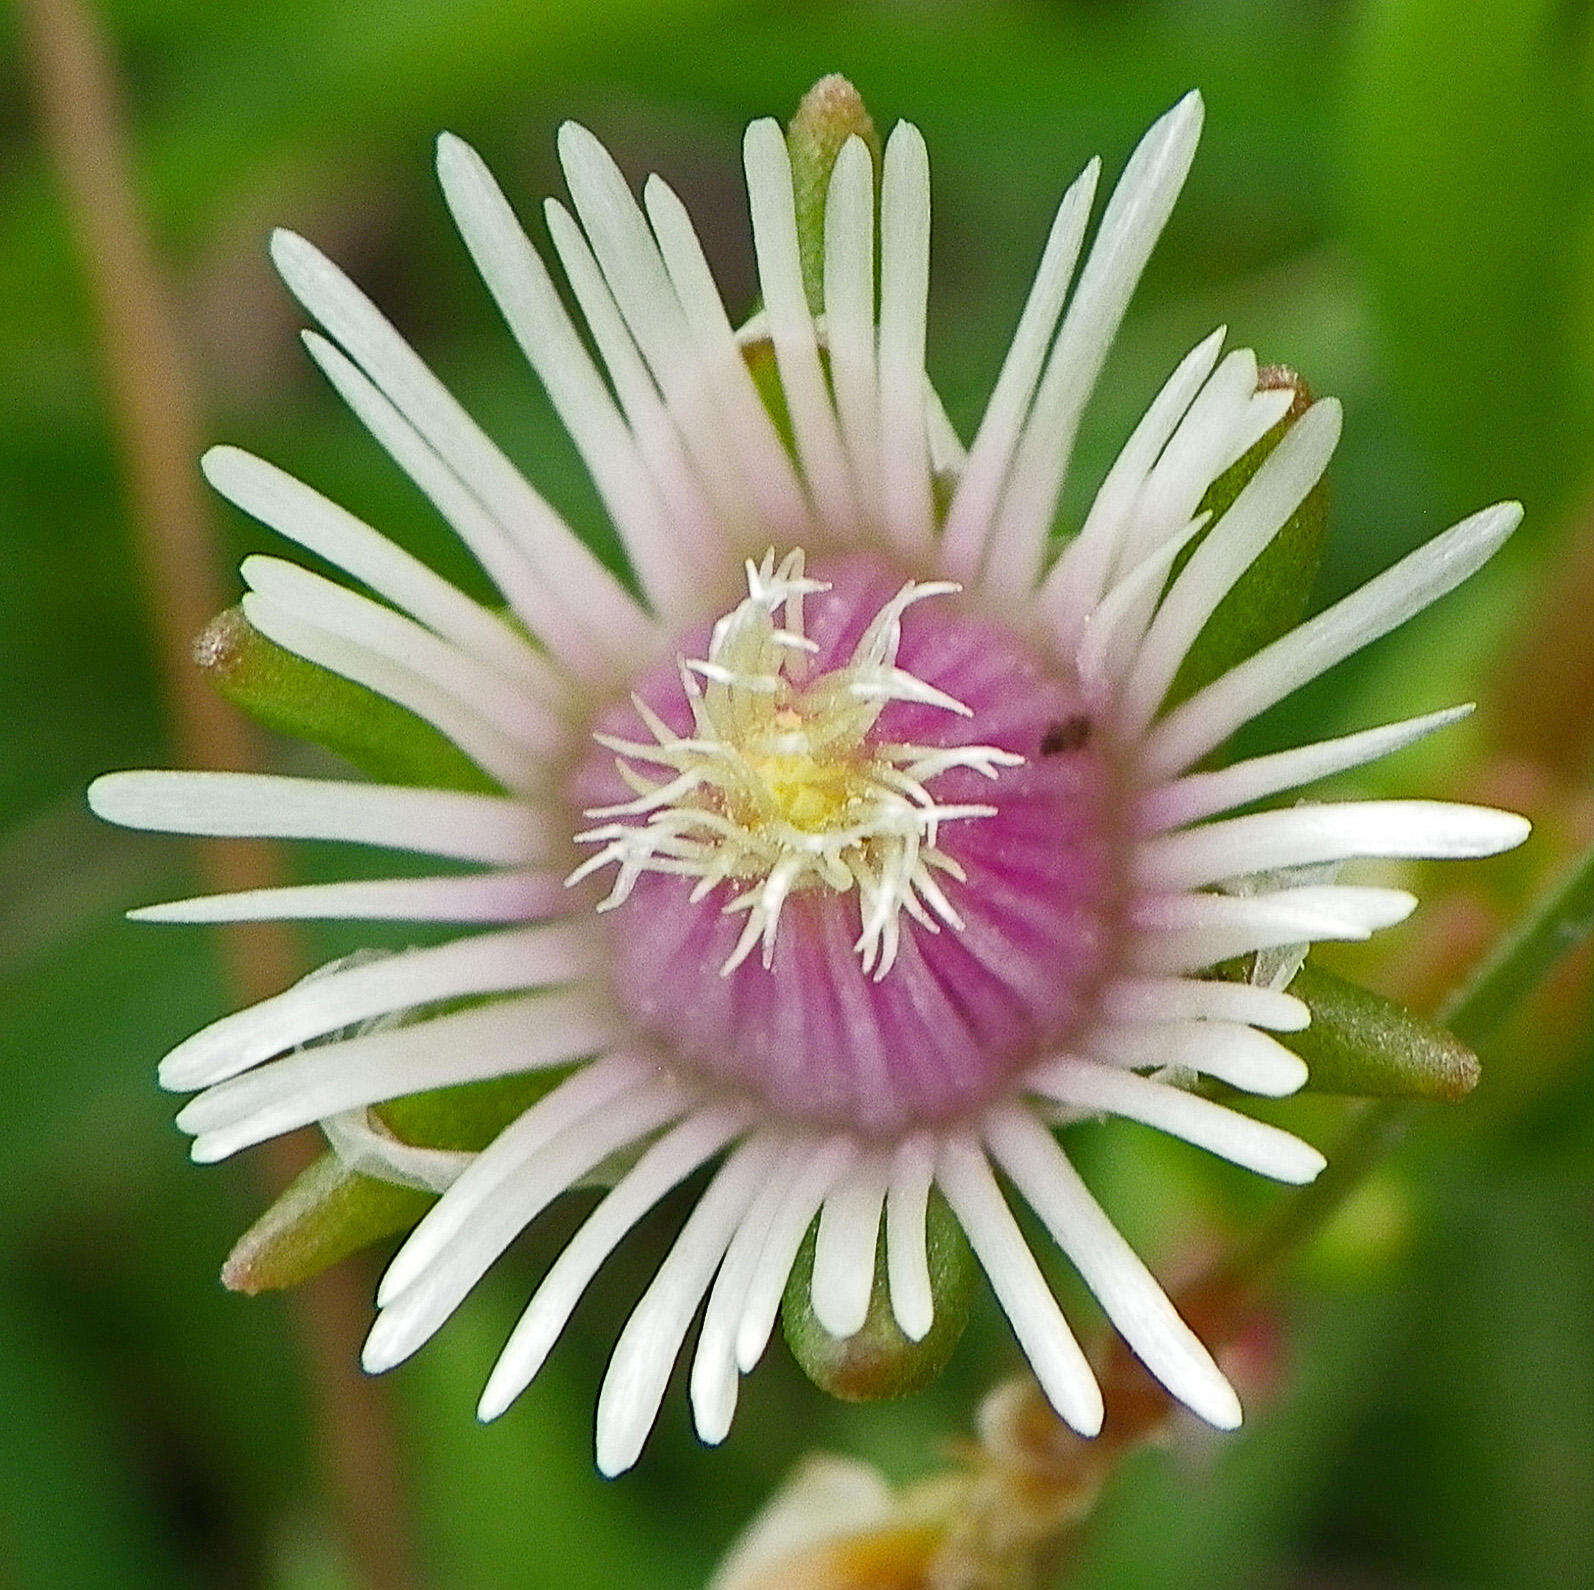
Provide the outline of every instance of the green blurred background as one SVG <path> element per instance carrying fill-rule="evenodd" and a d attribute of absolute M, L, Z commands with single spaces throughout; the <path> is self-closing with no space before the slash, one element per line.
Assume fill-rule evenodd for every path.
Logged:
<path fill-rule="evenodd" d="M 855 79 L 881 123 L 914 118 L 931 144 L 936 217 L 930 365 L 960 431 L 971 434 L 1062 187 L 1097 150 L 1115 172 L 1142 129 L 1190 85 L 1206 92 L 1209 129 L 1186 195 L 1149 273 L 1086 429 L 1070 495 L 1081 500 L 1172 361 L 1215 323 L 1347 402 L 1322 601 L 1478 505 L 1520 495 L 1530 517 L 1513 555 L 1466 595 L 1311 691 L 1259 732 L 1298 736 L 1490 693 L 1499 657 L 1583 536 L 1594 396 L 1594 23 L 1587 0 L 1215 0 L 735 5 L 705 0 L 262 0 L 107 0 L 142 198 L 201 377 L 207 435 L 263 451 L 468 581 L 458 550 L 314 376 L 263 250 L 272 223 L 305 230 L 366 285 L 559 506 L 601 538 L 593 497 L 449 228 L 431 176 L 431 137 L 445 126 L 477 142 L 527 217 L 558 184 L 553 132 L 565 116 L 590 124 L 634 177 L 661 170 L 696 214 L 734 310 L 751 292 L 738 133 L 833 69 Z M 38 124 L 18 16 L 0 16 L 0 1058 L 0 1586 L 332 1587 L 357 1584 L 338 1539 L 319 1409 L 286 1306 L 224 1293 L 217 1267 L 263 1200 L 259 1166 L 190 1167 L 152 1072 L 161 1052 L 228 1004 L 204 933 L 125 925 L 122 909 L 193 887 L 182 845 L 97 828 L 80 791 L 102 769 L 169 762 L 165 723 L 115 448 L 86 288 Z M 1131 1461 L 1104 1497 L 1073 1581 L 1094 1586 L 1594 1586 L 1594 1067 L 1578 992 L 1498 1051 L 1474 1101 L 1436 1116 L 1297 1270 L 1276 1322 L 1252 1345 L 1245 1434 L 1184 1440 Z M 526 1238 L 435 1343 L 389 1379 L 411 1516 L 391 1518 L 427 1586 L 695 1586 L 797 1456 L 815 1447 L 867 1456 L 901 1479 L 931 1470 L 1014 1350 L 988 1302 L 943 1384 L 902 1405 L 844 1408 L 808 1387 L 779 1344 L 750 1382 L 727 1447 L 700 1451 L 676 1391 L 639 1470 L 612 1484 L 591 1469 L 591 1412 L 604 1357 L 678 1203 L 611 1265 L 538 1384 L 498 1426 L 478 1428 L 471 1409 L 492 1357 L 573 1211 Z M 1272 1194 L 1127 1127 L 1078 1144 L 1111 1209 L 1161 1266 L 1176 1268 L 1265 1209 Z M 1396 765 L 1400 787 L 1457 788 L 1486 728 Z M 217 505 L 230 563 L 269 538 Z M 1338 1107 L 1306 1100 L 1288 1118 L 1326 1143 Z M 348 859 L 297 855 L 304 877 Z M 314 765 L 279 745 L 277 766 Z"/>

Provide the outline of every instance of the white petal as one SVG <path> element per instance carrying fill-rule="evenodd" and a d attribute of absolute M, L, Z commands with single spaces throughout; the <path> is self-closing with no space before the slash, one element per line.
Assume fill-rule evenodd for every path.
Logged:
<path fill-rule="evenodd" d="M 368 1371 L 381 1373 L 411 1354 L 439 1328 L 515 1237 L 557 1198 L 611 1154 L 631 1146 L 681 1113 L 685 1092 L 669 1077 L 641 1081 L 624 1066 L 600 1062 L 579 1072 L 531 1108 L 481 1154 L 418 1225 L 385 1276 L 377 1298 L 382 1309 L 369 1334 L 361 1359 Z"/>
<path fill-rule="evenodd" d="M 1286 993 L 1245 983 L 1169 978 L 1118 978 L 1102 994 L 1103 1008 L 1112 1019 L 1129 1022 L 1176 1020 L 1218 1020 L 1280 1031 L 1299 1031 L 1309 1026 L 1310 1012 L 1303 1002 Z"/>
<path fill-rule="evenodd" d="M 1299 418 L 1237 496 L 1233 504 L 1202 540 L 1161 601 L 1125 685 L 1117 716 L 1128 734 L 1137 735 L 1159 707 L 1189 649 L 1224 597 L 1283 527 L 1321 477 L 1340 435 L 1342 415 L 1338 402 L 1324 398 Z"/>
<path fill-rule="evenodd" d="M 160 1063 L 161 1086 L 181 1092 L 212 1085 L 310 1040 L 376 1017 L 446 999 L 546 986 L 583 976 L 598 959 L 598 945 L 589 922 L 537 926 L 462 938 L 432 948 L 409 950 L 302 980 L 280 994 L 222 1018 L 184 1040 Z"/>
<path fill-rule="evenodd" d="M 781 1299 L 800 1246 L 829 1189 L 850 1166 L 858 1150 L 849 1136 L 837 1135 L 822 1143 L 799 1173 L 772 1225 L 749 1287 L 736 1339 L 737 1364 L 744 1373 L 751 1370 L 763 1354 L 779 1308 Z"/>
<path fill-rule="evenodd" d="M 304 1050 L 220 1083 L 195 1097 L 177 1116 L 178 1127 L 197 1135 L 191 1151 L 195 1161 L 209 1162 L 335 1113 L 435 1088 L 553 1066 L 591 1054 L 613 1038 L 614 1017 L 586 993 L 565 991 L 518 997 L 409 1026 Z"/>
<path fill-rule="evenodd" d="M 1027 1086 L 1047 1097 L 1083 1110 L 1105 1112 L 1138 1121 L 1207 1150 L 1255 1172 L 1292 1184 L 1312 1181 L 1327 1162 L 1317 1150 L 1288 1133 L 1183 1090 L 1110 1066 L 1073 1055 L 1036 1066 L 1026 1077 Z"/>
<path fill-rule="evenodd" d="M 869 150 L 861 137 L 854 135 L 845 143 L 833 167 L 826 206 L 824 295 L 831 375 L 839 417 L 860 495 L 871 513 L 882 513 L 880 497 L 883 474 L 880 445 L 879 385 L 877 376 L 874 295 L 874 166 Z"/>
<path fill-rule="evenodd" d="M 571 901 L 558 873 L 519 871 L 433 877 L 366 880 L 260 889 L 204 896 L 138 908 L 127 913 L 129 920 L 176 923 L 278 920 L 380 920 L 462 922 L 532 921 L 560 913 Z"/>
<path fill-rule="evenodd" d="M 740 524 L 750 511 L 746 488 L 735 450 L 724 445 L 724 421 L 716 402 L 712 377 L 704 368 L 655 239 L 622 173 L 598 140 L 586 129 L 567 121 L 558 131 L 559 154 L 573 201 L 618 310 L 654 376 L 700 481 L 718 512 L 718 523 Z"/>
<path fill-rule="evenodd" d="M 1023 430 L 1025 416 L 1070 283 L 1088 221 L 1100 172 L 1100 161 L 1093 159 L 1064 194 L 1006 358 L 949 506 L 942 539 L 941 562 L 949 574 L 964 581 L 974 578 L 982 559 L 996 508 Z"/>
<path fill-rule="evenodd" d="M 1252 951 L 1305 942 L 1366 939 L 1373 932 L 1401 921 L 1416 908 L 1416 897 L 1405 891 L 1359 886 L 1305 886 L 1245 897 L 1217 894 L 1174 895 L 1143 902 L 1134 908 L 1138 933 L 1132 951 L 1138 969 L 1147 972 L 1191 972 Z"/>
<path fill-rule="evenodd" d="M 689 611 L 693 580 L 674 527 L 667 523 L 651 478 L 625 422 L 581 342 L 544 266 L 494 179 L 473 149 L 450 134 L 439 138 L 437 156 L 440 181 L 464 241 L 525 356 L 533 366 L 582 457 L 647 595 L 658 610 L 672 614 Z"/>
<path fill-rule="evenodd" d="M 552 757 L 564 748 L 569 736 L 567 724 L 529 694 L 522 681 L 505 679 L 499 671 L 392 610 L 288 561 L 253 555 L 245 559 L 239 571 L 249 587 L 306 624 L 334 633 L 414 672 L 474 711 L 499 730 L 542 757 Z"/>
<path fill-rule="evenodd" d="M 744 140 L 744 158 L 760 284 L 765 298 L 770 334 L 792 425 L 797 452 L 822 519 L 833 528 L 852 525 L 858 517 L 837 419 L 823 376 L 814 326 L 806 298 L 799 258 L 791 168 L 783 135 L 777 122 L 765 118 L 749 125 Z"/>
<path fill-rule="evenodd" d="M 779 1139 L 761 1135 L 742 1144 L 714 1177 L 621 1334 L 600 1392 L 597 1413 L 596 1459 L 601 1473 L 611 1477 L 634 1465 L 654 1421 L 673 1364 L 691 1320 L 731 1240 L 779 1155 Z"/>
<path fill-rule="evenodd" d="M 358 843 L 506 866 L 547 860 L 553 852 L 554 834 L 548 815 L 521 800 L 432 789 L 349 783 L 258 774 L 194 771 L 134 771 L 105 775 L 89 786 L 89 806 L 104 820 L 133 828 L 207 836 L 302 838 Z"/>
<path fill-rule="evenodd" d="M 772 537 L 801 545 L 813 529 L 802 488 L 790 458 L 756 389 L 693 225 L 679 197 L 656 175 L 645 185 L 644 199 L 662 255 L 706 372 L 713 378 L 721 410 L 735 435 L 735 445 L 744 463 L 744 474 L 762 526 Z"/>
<path fill-rule="evenodd" d="M 1065 647 L 1075 644 L 1086 619 L 1104 595 L 1149 471 L 1216 363 L 1226 335 L 1226 327 L 1219 327 L 1182 360 L 1143 416 L 1100 487 L 1078 535 L 1064 547 L 1044 583 L 1037 599 Z"/>
<path fill-rule="evenodd" d="M 482 431 L 382 315 L 336 267 L 303 239 L 281 230 L 273 235 L 270 253 L 284 281 L 432 451 L 438 464 L 467 488 L 541 576 L 540 582 L 518 581 L 504 592 L 518 607 L 529 601 L 521 616 L 576 671 L 590 674 L 596 658 L 623 663 L 629 649 L 647 642 L 652 630 L 643 612 Z M 398 459 L 424 491 L 428 489 L 405 457 Z"/>
<path fill-rule="evenodd" d="M 1521 521 L 1521 505 L 1508 502 L 1483 511 L 1452 528 L 1339 602 L 1249 658 L 1173 710 L 1148 734 L 1142 766 L 1150 779 L 1164 779 L 1182 771 L 1228 737 L 1234 730 L 1343 658 L 1404 622 L 1469 577 L 1492 555 Z"/>
<path fill-rule="evenodd" d="M 1170 890 L 1198 887 L 1241 875 L 1357 858 L 1460 858 L 1492 855 L 1521 844 L 1531 830 L 1527 820 L 1513 813 L 1446 802 L 1422 801 L 1368 801 L 1362 802 L 1310 804 L 1230 818 L 1146 840 L 1137 848 L 1134 871 L 1140 885 Z"/>
<path fill-rule="evenodd" d="M 1208 1019 L 1192 1021 L 1167 1020 L 1107 1025 L 1085 1036 L 1081 1045 L 1094 1057 L 1132 1068 L 1171 1067 L 1195 1071 L 1249 1092 L 1278 1098 L 1297 1092 L 1307 1082 L 1307 1064 L 1275 1040 L 1249 1026 L 1232 1022 Z"/>
<path fill-rule="evenodd" d="M 510 793 L 529 794 L 545 777 L 543 758 L 522 743 L 509 736 L 428 675 L 377 653 L 344 635 L 307 622 L 293 609 L 255 592 L 247 592 L 240 605 L 252 628 L 285 650 L 365 688 L 411 712 L 437 730 L 493 781 Z M 424 657 L 424 649 L 417 648 L 416 657 Z"/>
<path fill-rule="evenodd" d="M 833 1187 L 822 1207 L 816 1244 L 811 1296 L 815 1317 L 828 1333 L 841 1340 L 851 1336 L 861 1328 L 868 1314 L 887 1181 L 885 1164 L 876 1156 L 861 1163 Z"/>
<path fill-rule="evenodd" d="M 275 466 L 232 447 L 213 447 L 200 460 L 206 479 L 219 493 L 281 535 L 334 564 L 510 680 L 526 688 L 542 701 L 558 700 L 564 689 L 550 664 L 502 617 L 477 603 L 359 519 Z M 346 360 L 318 338 L 313 345 L 347 366 Z"/>
<path fill-rule="evenodd" d="M 556 1259 L 519 1320 L 493 1370 L 478 1406 L 478 1416 L 485 1421 L 498 1417 L 535 1377 L 598 1269 L 622 1239 L 659 1200 L 744 1129 L 748 1117 L 742 1108 L 722 1105 L 695 1111 L 653 1144 L 602 1201 Z"/>
<path fill-rule="evenodd" d="M 924 1132 L 910 1138 L 892 1156 L 886 1207 L 888 1280 L 893 1313 L 902 1332 L 912 1341 L 922 1340 L 934 1324 L 934 1300 L 928 1260 L 926 1221 L 928 1196 L 933 1178 L 935 1156 L 933 1140 Z"/>
<path fill-rule="evenodd" d="M 944 1142 L 938 1158 L 937 1181 L 964 1230 L 1046 1396 L 1063 1419 L 1082 1435 L 1093 1436 L 1100 1431 L 1104 1412 L 1100 1391 L 1093 1373 L 1045 1281 L 1028 1246 L 998 1188 L 983 1152 L 970 1139 L 959 1137 Z"/>
<path fill-rule="evenodd" d="M 1222 769 L 1188 774 L 1143 795 L 1139 807 L 1140 821 L 1153 830 L 1171 829 L 1321 779 L 1388 755 L 1468 716 L 1473 709 L 1470 704 L 1244 761 Z"/>
<path fill-rule="evenodd" d="M 1031 591 L 1041 566 L 1046 536 L 1057 503 L 1079 419 L 1145 263 L 1173 207 L 1194 154 L 1202 119 L 1200 95 L 1190 94 L 1153 126 L 1130 160 L 1103 215 L 1100 229 L 1052 350 L 1000 505 L 983 581 L 993 597 L 1015 597 Z"/>
<path fill-rule="evenodd" d="M 1152 1275 L 1106 1216 L 1050 1134 L 1030 1116 L 1015 1108 L 994 1112 L 987 1125 L 987 1139 L 999 1163 L 1042 1220 L 1132 1349 L 1173 1395 L 1219 1429 L 1234 1429 L 1241 1423 L 1241 1408 L 1235 1393 L 1203 1345 L 1183 1321 Z"/>
<path fill-rule="evenodd" d="M 634 341 L 602 271 L 577 221 L 555 200 L 547 200 L 544 208 L 552 240 L 637 442 L 667 507 L 683 549 L 688 550 L 694 563 L 704 573 L 722 545 L 721 513 L 711 502 L 697 464 L 688 456 L 683 439 Z"/>
<path fill-rule="evenodd" d="M 928 158 L 922 134 L 909 123 L 899 121 L 889 137 L 884 155 L 881 202 L 881 297 L 879 343 L 881 466 L 883 471 L 885 531 L 899 549 L 910 553 L 928 545 L 932 524 L 931 488 L 924 405 L 926 325 L 930 238 L 930 191 Z"/>
<path fill-rule="evenodd" d="M 692 1366 L 690 1396 L 698 1435 L 706 1444 L 718 1445 L 729 1432 L 737 1397 L 738 1371 L 735 1354 L 736 1334 L 767 1237 L 803 1161 L 814 1151 L 815 1140 L 803 1137 L 786 1147 L 734 1236 L 711 1290 Z"/>

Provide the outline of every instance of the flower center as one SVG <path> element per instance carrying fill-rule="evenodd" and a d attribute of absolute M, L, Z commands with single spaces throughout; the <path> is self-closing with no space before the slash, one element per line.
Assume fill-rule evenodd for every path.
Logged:
<path fill-rule="evenodd" d="M 942 824 L 994 816 L 994 805 L 938 802 L 928 786 L 956 767 L 993 779 L 1024 757 L 991 745 L 934 745 L 892 742 L 873 732 L 890 702 L 915 703 L 968 717 L 969 707 L 898 665 L 903 613 L 919 601 L 956 592 L 955 584 L 906 582 L 872 619 L 843 665 L 809 677 L 816 643 L 804 634 L 804 600 L 830 592 L 829 583 L 806 578 L 802 551 L 747 566 L 748 597 L 714 626 L 706 658 L 681 661 L 679 677 L 693 716 L 689 733 L 677 733 L 638 698 L 637 709 L 654 738 L 651 743 L 598 732 L 597 742 L 616 753 L 632 799 L 587 809 L 590 818 L 611 819 L 575 836 L 601 848 L 570 876 L 572 883 L 611 864 L 618 870 L 602 911 L 625 902 L 643 871 L 695 876 L 694 901 L 722 882 L 739 884 L 722 909 L 747 920 L 720 973 L 727 976 L 759 945 L 768 970 L 786 900 L 806 889 L 858 894 L 861 921 L 855 947 L 865 970 L 882 980 L 896 961 L 903 912 L 935 932 L 938 921 L 963 927 L 935 874 L 965 880 L 961 868 L 937 844 Z"/>
<path fill-rule="evenodd" d="M 916 583 L 879 558 L 852 554 L 810 569 L 799 553 L 748 567 L 748 597 L 710 628 L 682 637 L 679 662 L 643 675 L 630 701 L 603 713 L 569 794 L 588 824 L 576 836 L 592 852 L 571 877 L 604 876 L 611 984 L 617 1001 L 673 1061 L 762 1098 L 786 1117 L 882 1132 L 956 1116 L 997 1095 L 1026 1063 L 1061 1046 L 1088 1019 L 1117 941 L 1120 787 L 1110 749 L 1092 727 L 1073 672 L 960 601 L 952 585 Z"/>

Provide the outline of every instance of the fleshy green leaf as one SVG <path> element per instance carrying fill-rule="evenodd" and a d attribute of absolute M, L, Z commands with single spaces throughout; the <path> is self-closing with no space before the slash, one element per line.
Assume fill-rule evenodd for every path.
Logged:
<path fill-rule="evenodd" d="M 340 755 L 369 776 L 387 782 L 496 793 L 500 786 L 442 734 L 406 708 L 276 645 L 253 628 L 238 608 L 221 613 L 196 641 L 195 658 L 217 691 L 271 730 L 316 743 Z"/>
<path fill-rule="evenodd" d="M 799 249 L 804 286 L 813 313 L 823 311 L 824 213 L 832 167 L 848 139 L 857 134 L 865 140 L 879 169 L 880 144 L 875 125 L 856 88 L 844 77 L 833 74 L 818 81 L 806 94 L 788 127 L 787 140 L 793 177 Z"/>
<path fill-rule="evenodd" d="M 1312 1024 L 1301 1032 L 1278 1034 L 1279 1040 L 1306 1060 L 1309 1070 L 1308 1089 L 1319 1092 L 1362 1096 L 1454 1102 L 1464 1098 L 1479 1081 L 1478 1057 L 1452 1033 L 1427 1021 L 1389 999 L 1307 963 L 1291 982 L 1289 991 L 1309 1006 Z"/>
<path fill-rule="evenodd" d="M 296 1286 L 369 1244 L 414 1226 L 434 1200 L 433 1194 L 351 1172 L 329 1151 L 301 1173 L 237 1243 L 223 1266 L 222 1279 L 230 1289 L 252 1294 Z"/>
<path fill-rule="evenodd" d="M 935 1307 L 934 1324 L 921 1342 L 910 1342 L 896 1323 L 889 1300 L 885 1242 L 877 1242 L 873 1288 L 866 1322 L 856 1334 L 843 1340 L 832 1336 L 815 1318 L 811 1303 L 811 1283 L 817 1233 L 817 1219 L 808 1232 L 788 1280 L 782 1306 L 783 1329 L 788 1346 L 807 1375 L 818 1387 L 847 1402 L 899 1398 L 927 1387 L 941 1374 L 962 1336 L 969 1317 L 976 1275 L 973 1257 L 957 1221 L 938 1193 L 932 1193 L 928 1209 L 927 1232 L 929 1267 Z"/>
<path fill-rule="evenodd" d="M 1321 479 L 1297 510 L 1221 602 L 1188 651 L 1167 696 L 1169 709 L 1296 626 L 1305 614 L 1321 558 L 1327 519 L 1327 487 Z M 1260 389 L 1293 388 L 1296 397 L 1285 417 L 1212 485 L 1200 504 L 1216 524 L 1313 399 L 1300 375 L 1284 366 L 1266 366 L 1259 373 Z M 1194 544 L 1182 556 L 1176 571 L 1194 550 Z"/>

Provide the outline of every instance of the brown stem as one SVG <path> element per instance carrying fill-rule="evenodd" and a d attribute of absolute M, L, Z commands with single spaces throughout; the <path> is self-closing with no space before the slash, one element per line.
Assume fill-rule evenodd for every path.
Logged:
<path fill-rule="evenodd" d="M 111 411 L 122 457 L 138 561 L 174 738 L 181 761 L 197 767 L 243 770 L 259 764 L 254 737 L 236 712 L 211 691 L 190 657 L 191 641 L 226 603 L 210 517 L 195 464 L 201 445 L 195 396 L 160 271 L 135 200 L 111 55 L 97 18 L 81 0 L 21 0 L 45 141 L 58 169 L 98 323 Z M 391 1410 L 379 1384 L 362 1377 L 355 1366 L 367 1310 L 368 1276 L 344 1266 L 295 1298 L 293 1316 L 312 1393 L 321 1456 L 351 1565 L 374 1590 L 415 1584 Z M 235 924 L 220 930 L 225 971 L 238 996 L 247 1002 L 276 992 L 302 971 L 303 957 L 292 935 L 279 924 Z M 254 840 L 202 839 L 196 842 L 198 868 L 207 888 L 222 891 L 268 886 L 280 876 L 273 846 Z M 279 1187 L 304 1162 L 304 1145 L 287 1142 L 266 1161 L 266 1176 Z"/>

